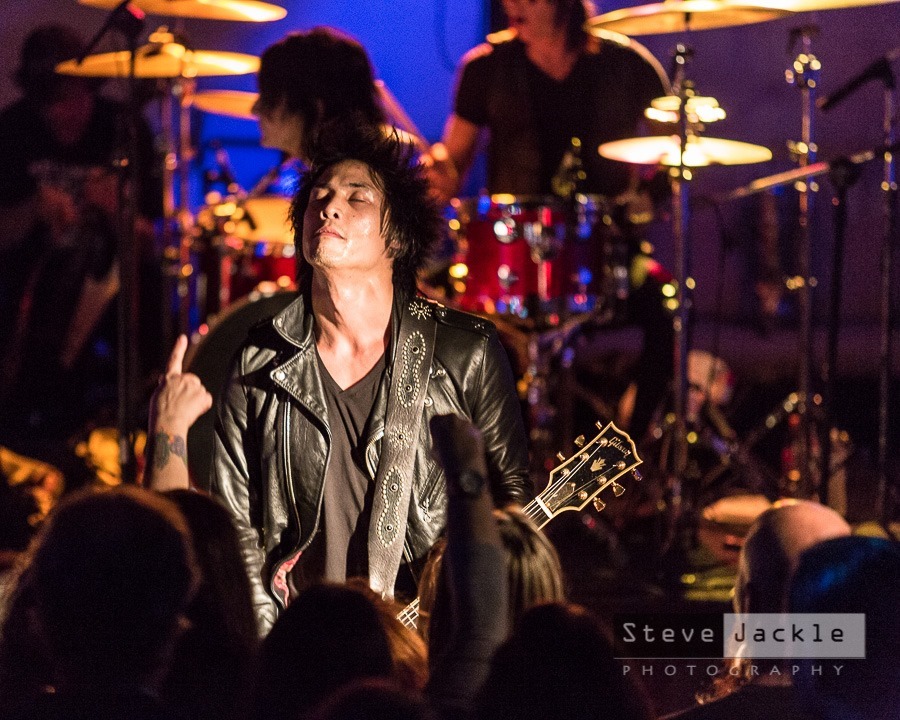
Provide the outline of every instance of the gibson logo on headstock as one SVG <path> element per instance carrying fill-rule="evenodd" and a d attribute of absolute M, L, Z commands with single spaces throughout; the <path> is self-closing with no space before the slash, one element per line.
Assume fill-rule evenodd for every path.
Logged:
<path fill-rule="evenodd" d="M 613 437 L 609 439 L 609 445 L 615 448 L 621 452 L 624 457 L 628 457 L 632 452 L 630 448 L 618 438 Z"/>

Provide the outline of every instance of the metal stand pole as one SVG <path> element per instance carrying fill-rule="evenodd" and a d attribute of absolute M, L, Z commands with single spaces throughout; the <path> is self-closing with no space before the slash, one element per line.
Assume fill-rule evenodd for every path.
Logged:
<path fill-rule="evenodd" d="M 794 185 L 799 194 L 798 273 L 794 283 L 797 290 L 800 324 L 798 351 L 799 359 L 797 412 L 799 420 L 797 450 L 798 460 L 795 474 L 788 477 L 788 494 L 808 497 L 814 493 L 818 475 L 812 447 L 813 424 L 811 420 L 812 314 L 811 288 L 816 282 L 811 276 L 810 247 L 810 225 L 816 184 L 809 179 L 801 179 Z M 812 53 L 812 38 L 819 30 L 814 26 L 806 26 L 792 31 L 791 38 L 801 37 L 802 42 L 801 51 L 793 62 L 792 68 L 787 71 L 787 79 L 801 90 L 801 140 L 791 145 L 801 169 L 815 162 L 817 147 L 814 142 L 814 96 L 821 64 Z M 819 489 L 821 502 L 827 502 L 827 482 L 821 482 Z"/>
<path fill-rule="evenodd" d="M 898 187 L 895 168 L 894 153 L 891 149 L 895 145 L 893 95 L 895 84 L 892 74 L 884 89 L 884 112 L 883 127 L 885 142 L 882 188 L 883 235 L 880 272 L 881 276 L 880 334 L 878 436 L 876 469 L 878 483 L 877 490 L 877 507 L 881 509 L 882 525 L 888 529 L 896 508 L 898 488 L 888 489 L 887 474 L 887 463 L 889 420 L 889 401 L 891 370 L 893 315 L 892 300 L 893 275 L 894 265 L 893 248 L 897 235 Z"/>

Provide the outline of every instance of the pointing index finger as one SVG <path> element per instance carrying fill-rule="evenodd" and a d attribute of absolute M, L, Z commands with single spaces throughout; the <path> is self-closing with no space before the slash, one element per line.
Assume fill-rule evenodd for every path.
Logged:
<path fill-rule="evenodd" d="M 166 375 L 178 374 L 182 374 L 182 366 L 188 343 L 187 335 L 181 334 L 177 339 L 168 360 L 166 371 Z"/>

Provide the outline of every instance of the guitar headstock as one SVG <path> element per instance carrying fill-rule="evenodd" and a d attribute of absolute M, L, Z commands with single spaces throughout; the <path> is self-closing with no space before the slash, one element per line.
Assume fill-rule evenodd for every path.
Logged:
<path fill-rule="evenodd" d="M 641 476 L 635 469 L 642 461 L 631 438 L 611 422 L 604 426 L 597 422 L 600 433 L 586 444 L 582 435 L 575 440 L 577 451 L 567 459 L 557 456 L 563 462 L 551 471 L 548 485 L 538 499 L 545 513 L 551 517 L 568 510 L 580 510 L 593 500 L 595 508 L 600 512 L 606 505 L 598 495 L 610 489 L 616 497 L 625 492 L 625 486 L 618 482 L 631 471 L 635 480 L 640 480 Z"/>

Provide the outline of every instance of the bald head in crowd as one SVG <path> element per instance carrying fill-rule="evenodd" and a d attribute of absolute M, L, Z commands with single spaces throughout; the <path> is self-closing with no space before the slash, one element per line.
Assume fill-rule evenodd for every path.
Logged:
<path fill-rule="evenodd" d="M 759 516 L 747 535 L 740 557 L 734 599 L 735 612 L 779 613 L 785 610 L 790 581 L 802 553 L 820 542 L 850 534 L 850 525 L 834 510 L 815 502 L 802 500 L 782 500 Z"/>

